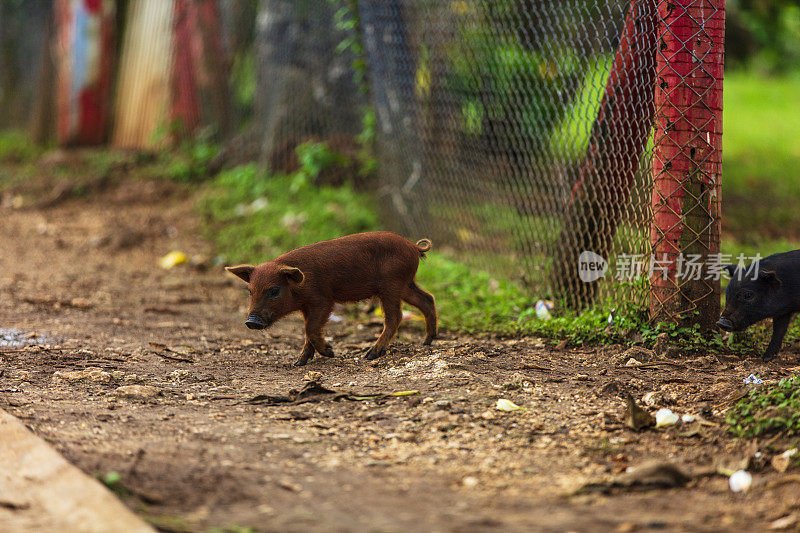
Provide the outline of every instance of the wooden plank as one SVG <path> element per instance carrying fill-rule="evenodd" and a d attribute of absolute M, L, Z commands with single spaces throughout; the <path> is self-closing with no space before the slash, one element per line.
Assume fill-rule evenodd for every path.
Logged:
<path fill-rule="evenodd" d="M 105 142 L 110 113 L 110 97 L 114 58 L 113 34 L 115 19 L 115 3 L 110 0 L 82 0 L 78 1 L 58 0 L 55 5 L 57 65 L 57 137 L 60 145 L 66 146 L 99 144 Z"/>
<path fill-rule="evenodd" d="M 152 533 L 153 529 L 136 516 L 102 485 L 69 463 L 50 446 L 27 430 L 21 422 L 0 409 L 0 532 L 45 531 L 83 532 L 88 533 L 115 532 Z"/>

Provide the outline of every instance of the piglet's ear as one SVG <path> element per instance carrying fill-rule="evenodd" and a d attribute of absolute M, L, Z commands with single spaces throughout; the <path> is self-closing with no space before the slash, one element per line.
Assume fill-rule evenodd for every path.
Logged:
<path fill-rule="evenodd" d="M 226 271 L 227 271 L 235 275 L 244 281 L 244 282 L 249 283 L 253 271 L 255 267 L 251 265 L 241 265 L 237 266 L 231 267 L 226 267 Z"/>
<path fill-rule="evenodd" d="M 733 277 L 736 271 L 737 267 L 737 265 L 731 264 L 725 264 L 721 266 L 729 275 L 729 276 Z"/>
<path fill-rule="evenodd" d="M 771 270 L 760 270 L 758 276 L 761 280 L 768 282 L 769 284 L 777 287 L 781 285 L 781 281 L 778 277 L 775 271 Z"/>
<path fill-rule="evenodd" d="M 302 271 L 295 267 L 291 267 L 287 266 L 280 269 L 280 273 L 287 278 L 290 282 L 298 285 L 302 283 L 304 279 L 304 275 Z"/>

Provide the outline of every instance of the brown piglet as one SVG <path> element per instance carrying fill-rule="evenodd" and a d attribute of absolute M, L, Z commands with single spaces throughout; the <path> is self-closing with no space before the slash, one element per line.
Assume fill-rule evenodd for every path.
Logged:
<path fill-rule="evenodd" d="M 415 278 L 420 259 L 431 249 L 431 240 L 423 239 L 414 243 L 394 233 L 383 231 L 376 231 L 351 235 L 311 244 L 288 252 L 258 266 L 244 265 L 225 268 L 247 283 L 251 294 L 248 319 L 244 324 L 251 329 L 264 329 L 288 314 L 299 311 L 303 314 L 305 322 L 305 344 L 295 366 L 302 366 L 312 359 L 315 351 L 326 357 L 333 357 L 333 351 L 323 338 L 323 328 L 337 302 L 355 302 L 375 297 L 380 300 L 385 316 L 384 328 L 376 343 L 367 352 L 365 358 L 371 360 L 383 355 L 398 329 L 402 316 L 401 305 L 405 302 L 418 308 L 426 319 L 426 336 L 423 344 L 430 344 L 437 334 L 437 315 L 433 296 L 416 285 Z"/>

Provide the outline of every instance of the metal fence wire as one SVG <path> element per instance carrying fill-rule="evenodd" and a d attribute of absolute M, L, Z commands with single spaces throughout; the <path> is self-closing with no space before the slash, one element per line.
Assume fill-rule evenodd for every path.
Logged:
<path fill-rule="evenodd" d="M 110 124 L 76 131 L 104 132 L 113 146 L 149 147 L 164 122 L 178 118 L 192 131 L 213 129 L 224 146 L 227 164 L 256 160 L 278 172 L 292 171 L 298 164 L 295 148 L 306 141 L 322 142 L 356 160 L 372 152 L 378 168 L 366 176 L 353 165 L 349 178 L 377 195 L 385 225 L 414 239 L 423 237 L 496 275 L 517 280 L 532 296 L 558 299 L 573 307 L 608 298 L 646 308 L 658 319 L 674 319 L 697 310 L 712 316 L 720 282 L 681 280 L 673 266 L 665 279 L 650 271 L 652 254 L 675 263 L 682 252 L 696 253 L 703 263 L 719 250 L 719 197 L 724 0 L 115 0 L 91 0 L 85 9 L 99 18 L 105 40 L 114 35 L 114 68 L 113 95 L 98 99 L 112 104 Z M 0 3 L 0 120 L 6 128 L 21 108 L 34 117 L 48 117 L 42 90 L 30 90 L 37 78 L 45 86 L 48 59 L 56 62 L 56 76 L 73 76 L 88 69 L 60 65 L 80 53 L 69 23 L 81 0 Z M 35 24 L 47 10 L 60 14 L 55 28 Z M 25 55 L 45 58 L 40 69 L 22 69 Z M 60 109 L 81 105 L 56 89 Z M 47 35 L 59 43 L 58 54 L 40 53 L 55 47 L 40 44 Z M 98 116 L 71 109 L 78 118 Z M 57 87 L 79 87 L 75 80 Z"/>
<path fill-rule="evenodd" d="M 378 119 L 378 142 L 381 165 L 379 192 L 394 228 L 415 235 L 426 233 L 441 245 L 455 249 L 488 270 L 522 281 L 533 294 L 560 297 L 577 306 L 596 296 L 645 304 L 647 292 L 647 269 L 631 276 L 617 276 L 617 257 L 628 256 L 640 262 L 649 258 L 652 178 L 650 138 L 653 113 L 655 20 L 653 2 L 560 0 L 526 1 L 426 1 L 359 3 L 372 100 Z M 605 279 L 593 282 L 580 279 L 578 259 L 584 250 L 596 253 L 609 263 Z"/>

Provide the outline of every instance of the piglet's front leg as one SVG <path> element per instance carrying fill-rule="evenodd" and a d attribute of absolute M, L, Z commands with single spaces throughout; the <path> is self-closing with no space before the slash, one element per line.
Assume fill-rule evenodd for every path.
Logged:
<path fill-rule="evenodd" d="M 294 362 L 294 366 L 303 366 L 307 364 L 312 358 L 313 360 L 315 350 L 313 346 L 310 341 L 306 338 L 304 346 L 298 359 Z"/>
<path fill-rule="evenodd" d="M 789 312 L 788 314 L 778 316 L 773 318 L 773 331 L 771 339 L 767 348 L 762 358 L 762 361 L 767 362 L 771 361 L 777 356 L 788 328 L 792 316 Z"/>
<path fill-rule="evenodd" d="M 313 357 L 315 351 L 326 357 L 333 357 L 334 353 L 331 346 L 325 342 L 322 330 L 331 310 L 326 308 L 304 312 L 306 340 L 302 351 L 294 366 L 303 366 L 309 362 Z"/>

